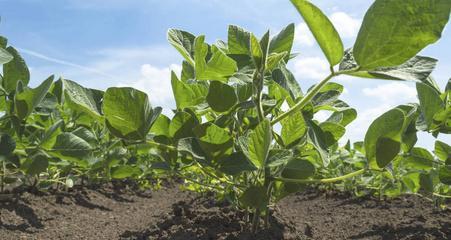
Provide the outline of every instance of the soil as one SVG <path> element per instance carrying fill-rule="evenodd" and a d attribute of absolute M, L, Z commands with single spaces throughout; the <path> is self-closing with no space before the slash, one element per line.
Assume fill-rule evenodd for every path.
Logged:
<path fill-rule="evenodd" d="M 382 201 L 371 198 L 355 198 L 345 193 L 327 192 L 311 189 L 306 192 L 286 198 L 276 206 L 267 230 L 262 230 L 256 235 L 251 234 L 245 221 L 246 215 L 225 203 L 216 202 L 212 196 L 201 196 L 180 190 L 176 184 L 156 191 L 137 192 L 130 189 L 105 186 L 94 188 L 73 189 L 69 192 L 52 192 L 35 194 L 24 192 L 14 201 L 0 201 L 0 239 L 131 239 L 135 240 L 146 239 L 166 239 L 177 240 L 210 239 L 366 239 L 451 239 L 451 210 L 435 211 L 431 202 L 417 196 L 408 196 Z"/>

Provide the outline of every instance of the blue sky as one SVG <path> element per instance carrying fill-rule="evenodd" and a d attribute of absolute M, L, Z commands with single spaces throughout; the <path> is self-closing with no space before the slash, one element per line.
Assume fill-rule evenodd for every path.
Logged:
<path fill-rule="evenodd" d="M 226 38 L 228 24 L 239 25 L 259 35 L 270 29 L 273 34 L 291 22 L 297 25 L 294 51 L 301 53 L 289 66 L 294 73 L 304 90 L 327 75 L 327 63 L 299 15 L 288 0 L 155 0 L 0 0 L 0 35 L 7 36 L 11 44 L 20 49 L 32 72 L 32 80 L 31 85 L 35 85 L 51 74 L 61 75 L 89 87 L 104 89 L 111 86 L 133 86 L 149 93 L 153 105 L 158 105 L 169 109 L 174 106 L 170 85 L 169 76 L 170 69 L 180 69 L 181 57 L 166 41 L 166 32 L 168 28 L 179 28 L 198 34 L 205 34 L 209 42 Z M 367 128 L 373 119 L 388 109 L 399 104 L 416 101 L 415 83 L 371 80 L 346 77 L 340 77 L 335 80 L 345 86 L 344 100 L 359 111 L 358 119 L 351 125 L 346 136 L 355 141 L 362 139 Z M 371 4 L 372 0 L 313 0 L 331 19 L 342 37 L 346 47 L 352 46 L 365 11 Z M 442 88 L 451 74 L 451 57 L 450 53 L 451 33 L 448 26 L 440 41 L 424 50 L 421 54 L 439 59 L 439 63 L 433 75 Z M 426 134 L 421 134 L 419 144 L 431 149 L 433 145 L 433 138 Z M 442 141 L 451 142 L 451 137 L 441 137 Z M 323 112 L 318 118 L 327 116 Z"/>

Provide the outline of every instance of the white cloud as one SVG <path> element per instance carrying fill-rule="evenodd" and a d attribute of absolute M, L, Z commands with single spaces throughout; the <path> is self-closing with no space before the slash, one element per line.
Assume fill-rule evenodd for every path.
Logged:
<path fill-rule="evenodd" d="M 360 27 L 361 23 L 361 20 L 359 19 L 354 18 L 350 16 L 344 12 L 336 12 L 329 16 L 329 17 L 331 21 L 334 25 L 338 32 L 342 38 L 351 38 L 356 36 Z"/>
<path fill-rule="evenodd" d="M 160 68 L 153 66 L 150 64 L 143 64 L 140 69 L 140 77 L 136 80 L 126 82 L 122 82 L 117 85 L 120 86 L 129 86 L 145 92 L 149 95 L 150 100 L 153 106 L 161 106 L 165 111 L 165 113 L 169 113 L 171 109 L 175 107 L 175 102 L 173 97 L 171 83 L 170 79 L 171 73 L 170 75 L 171 69 L 178 73 L 181 69 L 181 66 L 173 64 L 168 68 Z"/>
<path fill-rule="evenodd" d="M 404 83 L 398 82 L 391 82 L 385 83 L 372 88 L 366 88 L 362 89 L 363 96 L 366 96 L 364 107 L 357 108 L 358 115 L 356 120 L 348 126 L 346 136 L 341 140 L 345 142 L 348 138 L 354 141 L 363 140 L 365 134 L 370 124 L 378 117 L 390 109 L 398 105 L 413 102 L 417 102 L 416 95 L 417 94 L 415 88 Z M 369 107 L 375 103 L 375 106 Z"/>
<path fill-rule="evenodd" d="M 391 83 L 381 84 L 374 88 L 364 88 L 362 91 L 365 96 L 373 97 L 385 103 L 402 102 L 402 103 L 416 101 L 416 97 L 417 93 L 415 88 L 404 83 L 398 82 L 389 82 Z"/>
<path fill-rule="evenodd" d="M 356 36 L 360 27 L 361 23 L 361 19 L 354 18 L 344 12 L 335 12 L 328 16 L 342 38 L 352 38 Z M 307 46 L 312 46 L 315 44 L 315 40 L 308 27 L 303 21 L 296 26 L 295 36 L 294 40 L 295 44 Z"/>
<path fill-rule="evenodd" d="M 294 66 L 294 73 L 298 80 L 299 79 L 305 79 L 305 78 L 318 80 L 323 78 L 326 77 L 329 72 L 329 66 L 328 62 L 324 59 L 319 57 L 306 57 L 302 58 L 298 58 L 292 61 Z"/>
<path fill-rule="evenodd" d="M 296 26 L 295 31 L 295 36 L 294 40 L 295 44 L 303 45 L 308 46 L 313 46 L 315 42 L 315 40 L 308 27 L 306 24 L 307 23 L 300 23 Z"/>

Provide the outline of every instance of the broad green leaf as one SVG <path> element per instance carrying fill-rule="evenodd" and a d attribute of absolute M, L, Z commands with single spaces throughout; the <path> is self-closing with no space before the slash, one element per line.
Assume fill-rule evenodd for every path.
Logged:
<path fill-rule="evenodd" d="M 40 103 L 44 98 L 53 82 L 54 77 L 53 75 L 43 82 L 37 87 L 33 89 L 31 88 L 25 88 L 23 92 L 18 92 L 15 94 L 14 103 L 15 111 L 17 115 L 20 119 L 24 119 L 28 117 L 32 112 Z"/>
<path fill-rule="evenodd" d="M 180 30 L 174 29 L 169 29 L 167 35 L 168 40 L 171 45 L 174 46 L 185 59 L 189 64 L 194 65 L 194 59 L 193 61 L 194 51 L 194 42 L 195 36 L 188 32 Z"/>
<path fill-rule="evenodd" d="M 198 140 L 201 147 L 208 156 L 208 157 L 212 159 L 216 159 L 224 155 L 228 155 L 232 153 L 233 141 L 230 134 L 227 129 L 221 128 L 214 124 L 210 123 L 205 123 L 194 128 L 194 132 Z"/>
<path fill-rule="evenodd" d="M 416 55 L 421 50 L 428 45 L 435 42 L 441 37 L 441 33 L 448 20 L 450 14 L 451 2 L 448 0 L 376 0 L 366 13 L 354 47 L 354 55 L 357 62 L 362 69 L 370 70 L 380 67 L 384 67 L 400 65 Z"/>
<path fill-rule="evenodd" d="M 359 77 L 392 80 L 400 80 L 422 82 L 426 82 L 431 73 L 434 69 L 438 60 L 432 58 L 418 55 L 413 57 L 407 61 L 401 64 L 396 66 L 386 67 L 378 67 L 374 69 L 370 70 L 361 70 L 354 72 L 348 74 Z M 353 54 L 352 49 L 347 49 L 345 52 L 345 56 L 340 64 L 339 69 L 341 71 L 355 69 L 359 66 L 355 61 Z"/>
<path fill-rule="evenodd" d="M 169 126 L 169 135 L 175 139 L 176 140 L 183 138 L 191 137 L 195 137 L 193 131 L 194 127 L 198 125 L 198 120 L 188 112 L 177 112 L 174 116 Z"/>
<path fill-rule="evenodd" d="M 22 167 L 23 168 L 25 168 L 26 173 L 31 176 L 38 175 L 43 172 L 47 171 L 47 169 L 49 165 L 48 157 L 45 155 L 41 153 L 37 153 L 26 160 L 26 161 Z"/>
<path fill-rule="evenodd" d="M 271 39 L 269 47 L 269 53 L 282 53 L 286 52 L 285 59 L 287 62 L 292 48 L 294 38 L 295 28 L 295 24 L 291 23 L 283 29 L 275 36 Z"/>
<path fill-rule="evenodd" d="M 208 53 L 209 48 L 208 44 L 204 43 L 205 38 L 204 36 L 200 36 L 196 37 L 194 45 L 195 51 L 195 72 L 197 80 L 215 80 L 220 81 L 227 82 L 229 77 L 234 74 L 237 69 L 237 65 L 235 61 L 231 58 L 227 56 L 224 52 L 215 46 L 211 46 L 211 56 L 207 63 L 206 58 Z"/>
<path fill-rule="evenodd" d="M 236 96 L 234 88 L 226 84 L 224 84 L 218 81 L 212 81 L 210 84 L 208 92 L 206 99 L 209 105 L 214 111 L 219 112 L 225 112 L 231 109 L 237 102 L 237 96 Z"/>
<path fill-rule="evenodd" d="M 357 118 L 357 113 L 355 109 L 351 108 L 349 108 L 342 110 L 333 112 L 330 117 L 325 121 L 330 122 L 334 122 L 339 124 L 344 127 L 345 126 L 346 126 L 350 123 Z"/>
<path fill-rule="evenodd" d="M 165 136 L 169 137 L 169 128 L 170 122 L 171 122 L 169 118 L 163 114 L 160 114 L 155 121 L 150 130 L 150 132 L 156 136 Z"/>
<path fill-rule="evenodd" d="M 438 141 L 438 139 L 435 143 L 435 155 L 441 160 L 448 163 L 449 162 L 451 161 L 451 146 L 441 141 Z"/>
<path fill-rule="evenodd" d="M 90 144 L 83 139 L 70 132 L 65 132 L 58 135 L 54 144 L 51 148 L 46 150 L 50 155 L 69 161 L 79 163 L 86 159 L 85 158 L 89 156 L 93 150 Z"/>
<path fill-rule="evenodd" d="M 331 66 L 338 64 L 341 60 L 343 56 L 344 51 L 343 44 L 339 35 L 335 28 L 331 22 L 323 12 L 313 4 L 306 0 L 291 0 L 291 1 L 303 18 L 312 33 L 329 62 Z"/>
<path fill-rule="evenodd" d="M 194 67 L 187 62 L 188 61 L 183 61 L 182 64 L 181 81 L 183 82 L 187 82 L 189 80 L 195 79 L 195 71 Z"/>
<path fill-rule="evenodd" d="M 142 172 L 143 171 L 139 168 L 134 166 L 124 165 L 123 165 L 121 166 L 115 167 L 111 169 L 111 177 L 114 179 L 123 179 L 134 176 L 140 175 Z"/>
<path fill-rule="evenodd" d="M 262 56 L 261 67 L 263 67 L 263 69 L 266 65 L 267 67 L 267 63 L 269 51 L 269 37 L 270 39 L 269 31 L 267 31 L 263 36 L 259 42 L 260 43 L 260 47 L 262 51 Z"/>
<path fill-rule="evenodd" d="M 325 144 L 329 147 L 338 142 L 339 139 L 344 135 L 346 130 L 343 126 L 338 123 L 330 122 L 326 121 L 319 124 L 320 128 L 322 129 L 324 134 Z"/>
<path fill-rule="evenodd" d="M 14 139 L 9 135 L 7 134 L 1 134 L 0 132 L 0 156 L 7 156 L 11 154 L 15 149 L 16 147 L 16 143 Z"/>
<path fill-rule="evenodd" d="M 423 170 L 428 171 L 432 169 L 434 158 L 430 152 L 423 148 L 415 147 L 414 147 L 408 156 L 404 157 L 403 162 L 404 166 L 417 170 Z"/>
<path fill-rule="evenodd" d="M 265 70 L 267 72 L 271 72 L 278 66 L 283 63 L 284 56 L 285 57 L 287 56 L 286 52 L 282 52 L 284 53 L 271 53 L 268 55 Z"/>
<path fill-rule="evenodd" d="M 14 59 L 13 55 L 11 55 L 8 51 L 3 48 L 0 47 L 0 65 L 2 65 L 9 62 Z"/>
<path fill-rule="evenodd" d="M 257 69 L 261 69 L 263 60 L 264 54 L 259 41 L 255 35 L 251 33 L 250 38 L 250 53 Z"/>
<path fill-rule="evenodd" d="M 193 137 L 189 137 L 187 138 L 183 138 L 178 141 L 177 148 L 178 152 L 181 153 L 189 154 L 194 158 L 199 161 L 200 160 L 204 161 L 206 158 L 205 154 L 202 149 L 197 139 Z"/>
<path fill-rule="evenodd" d="M 429 127 L 433 124 L 434 116 L 436 113 L 443 109 L 444 109 L 444 104 L 440 97 L 439 93 L 431 87 L 423 83 L 417 83 L 416 85 L 420 106 L 421 111 L 427 125 Z"/>
<path fill-rule="evenodd" d="M 281 121 L 282 128 L 281 133 L 281 137 L 285 146 L 289 146 L 294 143 L 305 135 L 307 130 L 307 127 L 302 114 L 300 111 L 297 111 L 290 115 L 286 118 Z"/>
<path fill-rule="evenodd" d="M 145 139 L 153 123 L 160 113 L 161 112 L 161 108 L 152 109 L 146 93 L 140 91 L 132 88 L 127 87 L 121 88 L 113 87 L 106 90 L 104 97 L 103 104 L 103 108 L 105 116 L 105 123 L 112 134 L 118 137 L 131 140 L 141 140 Z"/>
<path fill-rule="evenodd" d="M 251 186 L 243 192 L 243 193 L 239 198 L 240 203 L 246 207 L 253 208 L 258 208 L 263 209 L 266 205 L 268 201 L 268 198 L 266 192 L 266 188 L 262 186 Z"/>
<path fill-rule="evenodd" d="M 71 110 L 78 112 L 85 113 L 97 119 L 101 119 L 101 105 L 100 103 L 103 96 L 103 92 L 96 90 L 83 87 L 75 82 L 70 80 L 65 79 L 63 80 L 64 90 L 64 98 L 65 102 Z"/>
<path fill-rule="evenodd" d="M 248 136 L 248 149 L 243 149 L 243 150 L 251 162 L 259 169 L 264 167 L 267 158 L 271 143 L 272 139 L 272 132 L 270 123 L 268 119 L 266 119 L 261 122 L 257 126 Z"/>
<path fill-rule="evenodd" d="M 272 72 L 272 76 L 273 80 L 287 92 L 289 93 L 289 95 L 293 101 L 295 101 L 299 98 L 303 96 L 302 90 L 291 71 L 288 70 L 285 65 L 283 65 L 276 69 Z"/>
<path fill-rule="evenodd" d="M 250 33 L 247 31 L 237 26 L 231 25 L 229 25 L 228 30 L 228 46 L 229 54 L 246 55 L 250 54 L 249 53 L 250 45 Z"/>
<path fill-rule="evenodd" d="M 44 149 L 51 149 L 52 147 L 55 143 L 58 136 L 62 132 L 61 127 L 62 126 L 64 125 L 64 121 L 62 119 L 56 122 L 47 129 L 46 130 L 43 137 L 40 142 L 40 146 Z"/>
<path fill-rule="evenodd" d="M 306 179 L 314 175 L 315 171 L 315 168 L 313 164 L 309 161 L 304 159 L 295 158 L 291 160 L 290 160 L 287 164 L 282 172 L 281 176 L 285 178 L 296 179 Z"/>
<path fill-rule="evenodd" d="M 24 60 L 20 55 L 16 49 L 10 46 L 6 49 L 13 57 L 13 59 L 7 63 L 3 65 L 3 81 L 2 79 L 3 88 L 9 93 L 16 90 L 17 82 L 22 81 L 23 85 L 27 85 L 30 79 L 30 75 L 29 70 Z"/>
<path fill-rule="evenodd" d="M 243 153 L 244 152 L 235 152 L 230 155 L 219 160 L 219 170 L 225 173 L 226 174 L 233 175 L 237 175 L 245 171 L 253 171 L 257 169 L 253 164 L 249 162 L 249 161 Z"/>
<path fill-rule="evenodd" d="M 205 97 L 208 91 L 207 87 L 203 84 L 194 82 L 195 83 L 188 83 L 180 81 L 177 77 L 173 71 L 171 74 L 171 82 L 173 93 L 176 103 L 177 109 L 183 109 L 187 107 L 191 107 L 196 106 L 204 102 L 205 102 Z"/>
<path fill-rule="evenodd" d="M 439 169 L 439 178 L 442 183 L 447 185 L 451 185 L 451 165 L 447 165 L 445 166 L 441 166 Z"/>
<path fill-rule="evenodd" d="M 416 172 L 410 172 L 412 173 L 408 173 L 402 176 L 402 180 L 403 182 L 412 193 L 417 193 L 420 188 L 420 173 Z"/>
<path fill-rule="evenodd" d="M 399 152 L 401 145 L 400 141 L 404 126 L 405 114 L 399 109 L 395 108 L 383 114 L 373 121 L 368 130 L 365 136 L 364 144 L 366 156 L 368 160 L 370 167 L 374 169 L 384 168 L 386 166 L 394 159 Z"/>
<path fill-rule="evenodd" d="M 289 150 L 283 149 L 271 149 L 269 152 L 267 163 L 267 167 L 274 168 L 272 167 L 277 167 L 283 165 L 285 165 L 293 156 L 293 152 Z"/>

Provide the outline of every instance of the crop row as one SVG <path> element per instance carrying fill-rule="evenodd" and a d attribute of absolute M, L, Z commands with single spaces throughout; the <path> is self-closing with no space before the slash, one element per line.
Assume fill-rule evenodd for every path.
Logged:
<path fill-rule="evenodd" d="M 376 0 L 367 12 L 353 48 L 345 49 L 339 35 L 330 21 L 314 4 L 304 0 L 291 0 L 315 38 L 330 65 L 323 81 L 304 91 L 286 64 L 297 55 L 292 52 L 295 24 L 290 24 L 273 36 L 267 32 L 260 38 L 240 27 L 231 25 L 228 29 L 228 39 L 210 44 L 205 42 L 205 36 L 174 29 L 168 31 L 168 42 L 184 57 L 181 73 L 171 72 L 171 83 L 176 104 L 171 117 L 163 115 L 160 107 L 152 107 L 145 93 L 129 87 L 112 87 L 104 91 L 84 87 L 73 81 L 52 76 L 35 88 L 27 87 L 30 75 L 24 60 L 5 38 L 0 38 L 0 63 L 3 67 L 0 83 L 0 134 L 1 192 L 19 185 L 42 189 L 53 187 L 71 187 L 76 184 L 132 178 L 146 188 L 153 180 L 168 177 L 184 178 L 188 189 L 196 191 L 215 191 L 217 196 L 253 213 L 253 231 L 257 230 L 261 216 L 269 217 L 271 206 L 289 194 L 297 192 L 312 184 L 344 189 L 362 195 L 395 196 L 406 193 L 429 195 L 439 206 L 443 199 L 450 197 L 451 171 L 451 146 L 436 140 L 434 152 L 415 146 L 418 131 L 426 131 L 436 137 L 451 132 L 451 81 L 442 91 L 430 76 L 438 60 L 416 54 L 439 39 L 450 15 L 451 2 L 447 0 Z M 338 144 L 347 127 L 357 116 L 357 111 L 340 99 L 343 86 L 330 80 L 339 75 L 356 76 L 355 81 L 365 81 L 361 78 L 416 81 L 419 103 L 407 103 L 387 111 L 372 122 L 362 142 Z M 324 121 L 314 120 L 318 111 L 328 111 L 331 115 Z"/>

